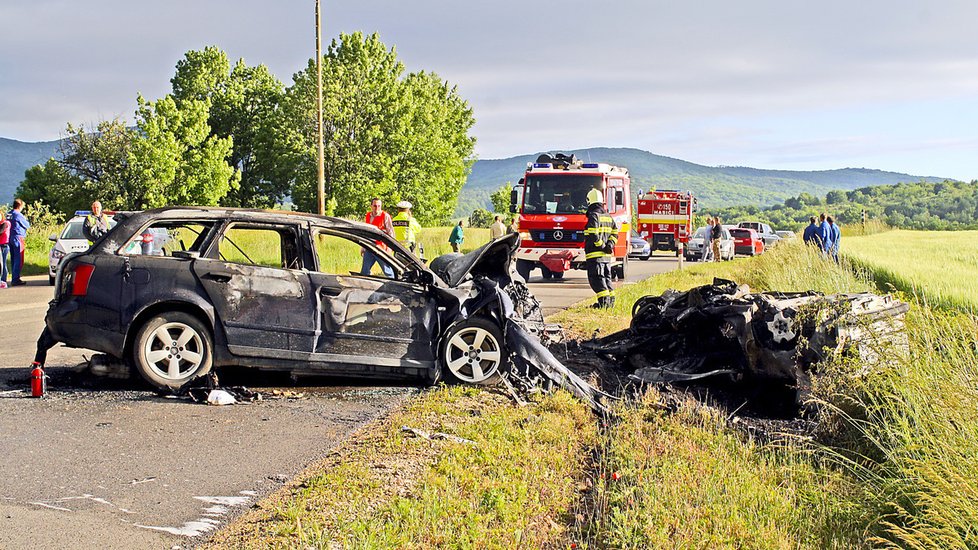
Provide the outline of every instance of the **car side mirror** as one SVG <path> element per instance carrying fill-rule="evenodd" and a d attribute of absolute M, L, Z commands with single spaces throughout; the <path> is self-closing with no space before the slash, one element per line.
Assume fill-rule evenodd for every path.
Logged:
<path fill-rule="evenodd" d="M 511 189 L 510 200 L 510 210 L 509 208 L 510 213 L 517 213 L 518 207 L 518 189 Z"/>
<path fill-rule="evenodd" d="M 52 241 L 53 242 L 57 242 L 57 235 L 53 234 L 51 235 L 49 235 L 48 240 Z"/>
<path fill-rule="evenodd" d="M 432 273 L 426 270 L 418 269 L 409 269 L 404 274 L 404 280 L 411 283 L 427 286 L 434 284 L 434 277 Z"/>
<path fill-rule="evenodd" d="M 197 251 L 191 251 L 177 250 L 172 252 L 172 257 L 187 260 L 196 259 L 200 257 L 200 253 Z"/>
<path fill-rule="evenodd" d="M 621 207 L 625 206 L 624 205 L 624 194 L 623 190 L 615 190 L 615 202 L 616 206 Z"/>

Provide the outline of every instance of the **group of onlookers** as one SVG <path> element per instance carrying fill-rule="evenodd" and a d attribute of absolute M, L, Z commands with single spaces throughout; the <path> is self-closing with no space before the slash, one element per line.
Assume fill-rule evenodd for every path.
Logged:
<path fill-rule="evenodd" d="M 19 286 L 27 284 L 20 278 L 24 262 L 26 234 L 30 224 L 22 212 L 25 203 L 20 199 L 15 199 L 11 209 L 6 215 L 0 210 L 0 288 L 6 288 L 8 275 L 7 260 L 8 254 L 10 258 L 10 281 L 9 286 Z"/>
<path fill-rule="evenodd" d="M 826 215 L 823 211 L 817 221 L 814 216 L 810 217 L 810 223 L 805 229 L 803 235 L 803 239 L 805 243 L 820 249 L 822 253 L 838 262 L 838 256 L 841 238 L 841 231 L 838 225 L 832 216 Z"/>

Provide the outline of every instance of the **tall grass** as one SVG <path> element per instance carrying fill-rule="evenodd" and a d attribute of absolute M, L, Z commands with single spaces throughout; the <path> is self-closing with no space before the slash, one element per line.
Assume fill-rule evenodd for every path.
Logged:
<path fill-rule="evenodd" d="M 871 274 L 883 289 L 891 286 L 908 294 L 920 296 L 927 304 L 945 309 L 978 311 L 978 231 L 923 231 L 896 230 L 871 236 L 842 239 L 842 255 Z"/>

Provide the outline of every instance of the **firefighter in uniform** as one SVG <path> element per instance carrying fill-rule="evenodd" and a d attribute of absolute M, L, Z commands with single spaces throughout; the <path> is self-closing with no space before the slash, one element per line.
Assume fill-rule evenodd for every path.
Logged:
<path fill-rule="evenodd" d="M 598 189 L 593 189 L 587 194 L 588 207 L 586 212 L 587 218 L 587 223 L 585 227 L 585 255 L 588 281 L 592 290 L 596 292 L 597 302 L 593 307 L 604 308 L 609 308 L 614 305 L 615 299 L 612 284 L 611 268 L 614 248 L 617 242 L 617 227 L 614 220 L 607 212 L 603 206 L 603 192 Z"/>
<path fill-rule="evenodd" d="M 416 253 L 417 243 L 420 236 L 421 228 L 420 224 L 416 221 L 410 211 L 412 207 L 411 203 L 407 201 L 402 201 L 396 204 L 399 211 L 397 215 L 392 218 L 392 223 L 395 239 L 410 249 L 412 253 Z"/>

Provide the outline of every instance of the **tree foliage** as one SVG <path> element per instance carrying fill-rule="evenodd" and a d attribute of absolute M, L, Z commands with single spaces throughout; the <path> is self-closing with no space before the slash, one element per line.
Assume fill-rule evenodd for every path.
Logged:
<path fill-rule="evenodd" d="M 393 48 L 387 49 L 376 34 L 368 36 L 356 33 L 342 35 L 331 43 L 323 59 L 324 127 L 326 198 L 335 200 L 335 215 L 357 215 L 365 211 L 371 196 L 380 196 L 390 203 L 405 199 L 414 203 L 414 213 L 423 224 L 445 223 L 453 212 L 456 199 L 470 167 L 474 140 L 467 133 L 474 123 L 471 110 L 455 89 L 432 73 L 412 73 L 407 75 Z M 279 152 L 295 165 L 295 180 L 291 197 L 300 210 L 314 211 L 316 203 L 316 77 L 315 60 L 310 60 L 305 70 L 295 75 L 293 85 L 286 90 L 277 134 Z"/>
<path fill-rule="evenodd" d="M 220 201 L 222 205 L 231 206 L 269 208 L 280 202 L 288 195 L 292 177 L 291 170 L 280 162 L 274 147 L 275 120 L 284 91 L 282 83 L 272 75 L 265 65 L 250 67 L 240 58 L 232 68 L 225 53 L 214 45 L 199 51 L 189 51 L 177 65 L 175 75 L 171 80 L 174 98 L 178 101 L 197 100 L 210 102 L 207 122 L 212 136 L 233 139 L 229 162 L 240 172 L 240 181 Z"/>
<path fill-rule="evenodd" d="M 490 199 L 495 213 L 503 215 L 509 213 L 512 187 L 512 182 L 507 182 L 507 183 L 491 194 Z"/>
<path fill-rule="evenodd" d="M 787 199 L 784 203 L 764 208 L 753 206 L 728 207 L 711 211 L 726 221 L 735 222 L 748 219 L 766 222 L 778 229 L 797 230 L 807 224 L 810 216 L 816 216 L 823 211 L 834 216 L 842 225 L 862 222 L 864 211 L 868 219 L 876 219 L 894 227 L 925 230 L 943 230 L 978 229 L 978 180 L 970 183 L 951 181 L 938 183 L 921 182 L 865 187 L 849 191 L 831 191 L 821 200 L 806 193 Z"/>
<path fill-rule="evenodd" d="M 489 228 L 494 221 L 494 214 L 484 209 L 480 209 L 476 208 L 471 214 L 469 218 L 469 226 L 476 228 Z"/>
<path fill-rule="evenodd" d="M 138 96 L 135 128 L 127 128 L 120 119 L 100 122 L 94 129 L 69 126 L 60 157 L 52 163 L 29 169 L 18 193 L 28 199 L 44 201 L 64 213 L 88 206 L 96 197 L 113 209 L 141 209 L 176 204 L 270 207 L 290 197 L 299 209 L 312 211 L 316 204 L 316 75 L 314 59 L 294 77 L 294 84 L 287 89 L 262 65 L 251 67 L 240 60 L 232 66 L 226 54 L 215 46 L 187 52 L 176 66 L 171 93 L 153 102 Z M 474 123 L 471 109 L 452 86 L 430 72 L 406 73 L 393 48 L 389 49 L 376 36 L 356 33 L 335 38 L 324 57 L 324 111 L 328 213 L 359 217 L 371 196 L 380 196 L 390 203 L 409 199 L 419 220 L 424 224 L 447 223 L 470 168 L 474 141 L 468 134 Z"/>

